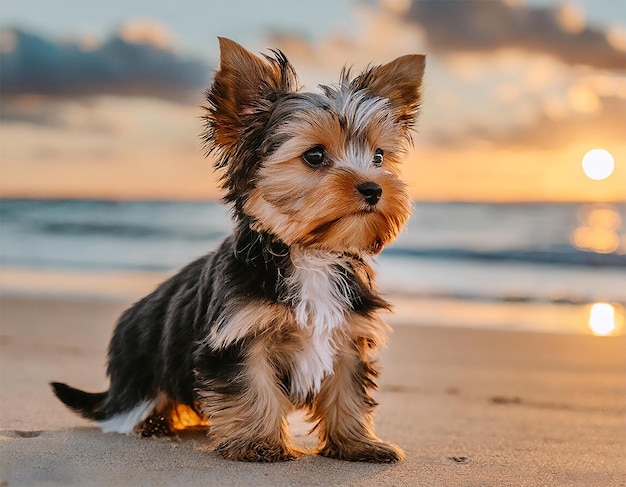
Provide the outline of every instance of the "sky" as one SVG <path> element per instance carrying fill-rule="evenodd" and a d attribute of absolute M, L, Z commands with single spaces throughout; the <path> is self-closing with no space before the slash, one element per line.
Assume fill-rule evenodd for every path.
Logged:
<path fill-rule="evenodd" d="M 0 12 L 0 194 L 5 197 L 78 197 L 136 199 L 211 199 L 219 195 L 210 159 L 206 159 L 199 139 L 202 97 L 218 61 L 217 36 L 230 37 L 256 53 L 280 47 L 295 67 L 306 90 L 335 81 L 344 64 L 359 69 L 410 53 L 426 53 L 427 63 L 421 114 L 412 147 L 402 168 L 414 199 L 438 201 L 613 201 L 626 199 L 626 4 L 621 0 L 329 0 L 303 1 L 271 0 L 155 1 L 3 0 Z M 608 178 L 597 182 L 584 175 L 581 162 L 586 151 L 599 148 L 610 151 L 616 169 Z"/>

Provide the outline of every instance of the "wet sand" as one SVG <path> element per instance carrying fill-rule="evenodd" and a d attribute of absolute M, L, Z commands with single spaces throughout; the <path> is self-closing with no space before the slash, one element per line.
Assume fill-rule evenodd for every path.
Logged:
<path fill-rule="evenodd" d="M 0 485 L 218 486 L 449 486 L 621 486 L 626 484 L 626 338 L 475 330 L 404 325 L 397 326 L 382 357 L 383 371 L 378 394 L 377 434 L 405 448 L 408 458 L 395 465 L 358 464 L 327 459 L 308 454 L 295 461 L 278 464 L 248 464 L 227 461 L 208 450 L 202 433 L 187 433 L 176 439 L 144 439 L 103 433 L 62 406 L 52 394 L 47 383 L 55 379 L 89 390 L 105 390 L 105 351 L 116 318 L 126 305 L 118 303 L 1 297 L 0 302 Z M 292 429 L 297 445 L 312 448 L 315 444 L 300 416 L 293 416 Z"/>

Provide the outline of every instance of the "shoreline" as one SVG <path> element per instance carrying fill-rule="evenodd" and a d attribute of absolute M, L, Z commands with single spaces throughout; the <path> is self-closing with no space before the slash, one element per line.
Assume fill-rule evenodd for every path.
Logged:
<path fill-rule="evenodd" d="M 381 290 L 386 299 L 392 303 L 393 311 L 382 316 L 393 326 L 430 326 L 454 328 L 593 335 L 589 326 L 590 307 L 597 301 L 577 298 L 569 301 L 562 298 L 555 301 L 517 298 L 501 299 L 482 299 L 461 294 L 440 294 L 422 291 L 412 294 L 383 282 Z M 89 270 L 64 271 L 52 269 L 35 269 L 0 266 L 0 298 L 15 299 L 50 300 L 68 302 L 95 302 L 128 305 L 153 291 L 158 285 L 170 276 L 172 272 L 152 271 L 104 270 L 96 272 Z M 616 336 L 626 333 L 625 313 L 626 302 L 608 299 L 615 311 L 615 329 L 606 334 Z"/>
<path fill-rule="evenodd" d="M 113 325 L 126 303 L 0 297 L 0 416 L 1 442 L 0 481 L 12 485 L 234 485 L 457 486 L 526 486 L 530 485 L 619 486 L 626 481 L 623 459 L 626 452 L 626 338 L 420 326 L 395 326 L 381 358 L 383 370 L 376 398 L 380 405 L 376 415 L 377 435 L 406 449 L 407 459 L 395 465 L 374 465 L 335 461 L 308 454 L 293 462 L 267 465 L 245 464 L 223 460 L 207 449 L 202 435 L 185 434 L 176 440 L 143 439 L 103 433 L 62 406 L 52 395 L 47 382 L 56 379 L 91 391 L 106 389 L 105 355 Z M 297 445 L 312 447 L 316 441 L 305 433 L 310 426 L 297 417 L 292 418 L 292 431 Z"/>

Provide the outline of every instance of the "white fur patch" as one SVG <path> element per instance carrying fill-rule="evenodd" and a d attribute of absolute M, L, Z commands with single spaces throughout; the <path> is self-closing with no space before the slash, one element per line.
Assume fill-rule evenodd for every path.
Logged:
<path fill-rule="evenodd" d="M 348 284 L 342 274 L 336 268 L 337 264 L 341 265 L 344 261 L 335 255 L 309 250 L 298 252 L 292 251 L 292 258 L 295 268 L 288 280 L 296 299 L 295 315 L 298 325 L 308 333 L 303 348 L 294 358 L 295 367 L 292 374 L 291 393 L 303 399 L 310 392 L 319 392 L 323 378 L 332 371 L 336 350 L 333 338 L 336 331 L 341 329 L 345 322 L 345 314 L 351 307 L 348 295 Z"/>
<path fill-rule="evenodd" d="M 156 404 L 155 400 L 143 401 L 134 408 L 129 411 L 123 413 L 119 413 L 105 420 L 97 422 L 104 433 L 112 432 L 124 434 L 129 434 L 133 432 L 135 426 L 145 420 L 153 410 Z"/>

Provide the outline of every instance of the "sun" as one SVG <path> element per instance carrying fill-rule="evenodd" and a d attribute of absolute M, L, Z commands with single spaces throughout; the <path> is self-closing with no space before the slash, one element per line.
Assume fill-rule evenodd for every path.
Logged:
<path fill-rule="evenodd" d="M 582 164 L 583 170 L 586 176 L 593 180 L 602 180 L 608 178 L 613 173 L 614 165 L 614 160 L 612 155 L 607 151 L 603 149 L 594 149 L 587 152 L 582 159 Z"/>

